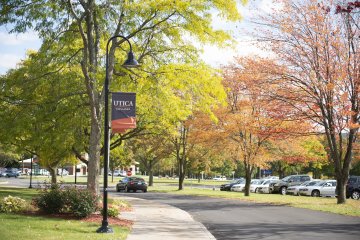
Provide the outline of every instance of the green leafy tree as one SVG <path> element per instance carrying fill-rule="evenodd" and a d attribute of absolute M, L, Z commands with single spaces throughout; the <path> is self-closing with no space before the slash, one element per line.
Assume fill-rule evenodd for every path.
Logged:
<path fill-rule="evenodd" d="M 12 70 L 0 78 L 2 88 L 1 91 L 2 100 L 0 104 L 1 111 L 0 116 L 2 120 L 0 124 L 2 143 L 9 146 L 15 147 L 17 152 L 26 152 L 39 157 L 40 161 L 50 172 L 52 177 L 52 181 L 56 183 L 56 167 L 65 161 L 68 161 L 72 154 L 71 149 L 78 143 L 77 130 L 81 128 L 83 113 L 81 106 L 84 102 L 81 94 L 77 93 L 78 81 L 77 72 L 69 69 L 56 70 L 59 66 L 56 67 L 49 63 L 45 65 L 42 61 L 42 49 L 37 53 L 30 53 L 28 59 L 22 62 L 18 69 Z M 54 73 L 41 77 L 38 76 L 42 74 L 41 69 L 45 69 L 49 72 L 53 71 Z"/>
<path fill-rule="evenodd" d="M 150 1 L 100 1 L 90 0 L 86 1 L 54 0 L 16 0 L 12 1 L 0 0 L 0 25 L 8 25 L 11 32 L 23 32 L 29 29 L 33 29 L 38 32 L 40 37 L 46 41 L 50 41 L 71 35 L 66 41 L 68 45 L 72 45 L 74 41 L 78 42 L 78 47 L 73 49 L 73 53 L 78 55 L 80 59 L 76 64 L 80 67 L 84 85 L 81 89 L 86 89 L 89 112 L 89 121 L 90 125 L 89 136 L 88 188 L 95 192 L 99 192 L 99 174 L 101 147 L 102 122 L 104 91 L 102 87 L 104 76 L 103 59 L 106 40 L 115 35 L 123 35 L 135 43 L 134 50 L 143 66 L 143 70 L 119 77 L 117 82 L 123 91 L 132 90 L 131 83 L 137 83 L 135 89 L 143 87 L 149 89 L 153 84 L 142 84 L 146 78 L 141 78 L 148 73 L 154 73 L 156 69 L 171 62 L 184 63 L 198 62 L 198 52 L 193 42 L 224 45 L 231 39 L 230 35 L 220 30 L 214 30 L 211 24 L 211 11 L 216 11 L 219 16 L 230 21 L 237 21 L 240 17 L 235 0 L 227 1 L 223 0 L 209 1 L 205 0 L 193 1 L 172 1 L 168 0 Z M 125 53 L 116 53 L 115 49 L 123 46 L 124 39 L 113 39 L 109 53 L 109 77 L 113 80 L 116 62 L 121 62 L 125 58 Z M 63 53 L 59 50 L 58 57 Z"/>
<path fill-rule="evenodd" d="M 157 167 L 159 163 L 162 159 L 166 159 L 171 153 L 171 147 L 169 142 L 167 141 L 166 134 L 160 134 L 151 134 L 134 139 L 131 143 L 132 148 L 134 155 L 135 160 L 139 162 L 145 169 L 149 176 L 149 186 L 153 186 L 153 179 L 155 167 Z"/>

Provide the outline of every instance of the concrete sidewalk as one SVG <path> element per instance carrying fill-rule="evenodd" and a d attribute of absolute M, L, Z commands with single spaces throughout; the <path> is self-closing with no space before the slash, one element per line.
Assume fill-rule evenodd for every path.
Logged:
<path fill-rule="evenodd" d="M 187 240 L 212 240 L 216 238 L 200 223 L 194 220 L 187 212 L 169 205 L 157 203 L 152 201 L 129 197 L 119 197 L 131 203 L 133 210 L 132 212 L 122 212 L 120 217 L 134 221 L 133 229 L 128 236 L 127 240 Z"/>

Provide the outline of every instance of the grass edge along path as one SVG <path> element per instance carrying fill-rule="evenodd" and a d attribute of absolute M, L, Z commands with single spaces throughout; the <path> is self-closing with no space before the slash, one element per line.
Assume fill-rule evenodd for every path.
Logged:
<path fill-rule="evenodd" d="M 23 214 L 16 214 L 14 213 L 10 214 L 0 213 L 0 227 L 1 239 L 12 240 L 16 240 L 24 238 L 29 239 L 65 240 L 70 239 L 108 240 L 116 239 L 125 240 L 131 229 L 128 227 L 124 227 L 115 225 L 111 225 L 114 231 L 114 234 L 100 234 L 95 232 L 101 226 L 101 221 L 97 222 L 89 222 L 81 219 L 77 220 L 71 219 L 56 218 L 44 215 L 40 216 Z M 22 198 L 30 202 L 32 198 L 36 196 L 39 192 L 35 189 L 30 189 L 6 187 L 1 186 L 0 189 L 0 198 L 2 198 L 10 195 Z"/>
<path fill-rule="evenodd" d="M 284 205 L 292 207 L 308 209 L 350 216 L 360 217 L 360 200 L 347 199 L 346 204 L 336 204 L 336 198 L 331 198 L 319 197 L 319 198 L 303 196 L 291 196 L 287 195 L 285 196 L 278 194 L 263 194 L 251 193 L 249 197 L 244 196 L 244 193 L 240 192 L 214 191 L 210 189 L 190 188 L 186 188 L 180 191 L 174 187 L 156 186 L 150 187 L 148 191 L 184 195 L 205 196 L 209 197 L 230 199 L 235 200 L 239 200 L 257 203 L 266 203 L 276 205 Z"/>

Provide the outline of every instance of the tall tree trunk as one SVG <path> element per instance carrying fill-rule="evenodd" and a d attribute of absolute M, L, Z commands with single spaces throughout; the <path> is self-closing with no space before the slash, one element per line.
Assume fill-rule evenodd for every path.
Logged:
<path fill-rule="evenodd" d="M 183 185 L 185 177 L 185 161 L 182 157 L 179 162 L 179 183 L 178 190 L 183 190 Z"/>
<path fill-rule="evenodd" d="M 100 161 L 101 139 L 101 127 L 100 125 L 101 121 L 95 121 L 97 120 L 92 118 L 91 130 L 90 135 L 89 159 L 88 170 L 88 177 L 87 188 L 94 193 L 95 193 L 99 196 L 99 181 L 100 175 L 99 177 L 100 169 Z"/>
<path fill-rule="evenodd" d="M 245 184 L 245 196 L 250 196 L 250 187 L 252 171 L 252 167 L 249 163 L 248 165 L 245 161 L 245 181 L 246 179 Z"/>
<path fill-rule="evenodd" d="M 152 169 L 148 169 L 149 179 L 149 186 L 153 186 L 153 170 Z"/>
<path fill-rule="evenodd" d="M 51 183 L 53 184 L 57 183 L 57 168 L 55 167 L 49 167 L 48 169 L 51 176 Z"/>

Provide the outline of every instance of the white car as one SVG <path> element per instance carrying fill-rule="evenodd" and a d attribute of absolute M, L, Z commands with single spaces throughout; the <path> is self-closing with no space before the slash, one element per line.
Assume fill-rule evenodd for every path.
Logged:
<path fill-rule="evenodd" d="M 311 196 L 315 197 L 326 196 L 336 196 L 335 192 L 336 188 L 336 180 L 324 180 L 326 181 L 321 181 L 316 184 L 312 186 L 308 186 L 303 188 L 300 188 L 299 191 L 300 195 Z"/>
<path fill-rule="evenodd" d="M 270 184 L 273 183 L 280 181 L 276 179 L 269 179 L 265 181 L 258 187 L 258 192 L 261 193 L 271 193 Z"/>
<path fill-rule="evenodd" d="M 300 195 L 299 193 L 299 189 L 302 189 L 309 186 L 313 186 L 319 182 L 322 180 L 320 180 L 314 179 L 316 180 L 307 181 L 301 184 L 302 185 L 291 186 L 287 188 L 286 194 L 294 195 L 298 196 Z"/>
<path fill-rule="evenodd" d="M 246 181 L 243 182 L 239 184 L 236 184 L 231 187 L 231 191 L 233 191 L 240 192 L 245 190 L 245 185 Z M 253 180 L 252 179 L 250 183 L 250 187 L 251 189 L 251 184 L 252 184 L 259 181 L 259 179 L 254 179 Z"/>
<path fill-rule="evenodd" d="M 245 187 L 245 182 L 247 181 L 241 182 L 243 183 L 233 185 L 230 190 L 232 191 L 239 192 L 243 191 Z"/>
<path fill-rule="evenodd" d="M 223 181 L 221 180 L 226 180 L 226 177 L 224 176 L 216 176 L 212 179 L 214 180 Z"/>
<path fill-rule="evenodd" d="M 263 182 L 267 180 L 265 179 L 255 179 L 251 181 L 250 189 L 250 193 L 251 192 L 257 193 L 258 189 L 258 187 L 260 187 Z"/>

